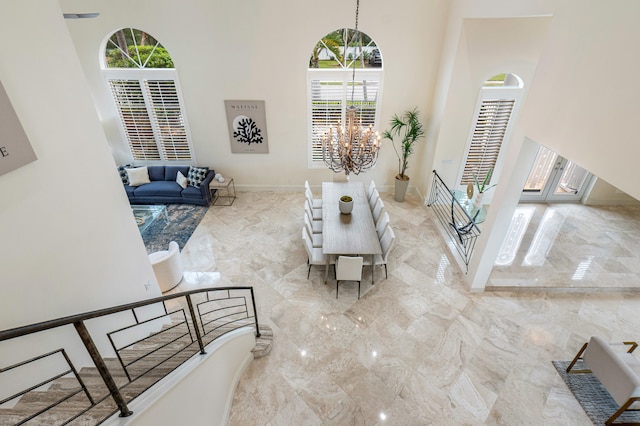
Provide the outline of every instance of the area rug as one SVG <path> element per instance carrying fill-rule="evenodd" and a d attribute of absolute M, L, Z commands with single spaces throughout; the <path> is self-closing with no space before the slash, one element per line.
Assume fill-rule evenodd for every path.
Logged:
<path fill-rule="evenodd" d="M 575 397 L 591 420 L 596 425 L 603 425 L 617 410 L 619 406 L 600 382 L 592 373 L 583 373 L 567 374 L 566 369 L 571 361 L 552 361 L 552 362 L 558 373 Z M 615 424 L 629 422 L 640 422 L 640 412 L 626 412 L 617 418 Z M 581 360 L 573 367 L 577 370 L 589 369 Z"/>
<path fill-rule="evenodd" d="M 168 220 L 164 219 L 163 215 L 160 215 L 148 228 L 141 232 L 144 243 L 148 253 L 167 249 L 170 241 L 177 241 L 181 251 L 208 210 L 208 206 L 201 206 L 181 204 L 169 204 L 166 206 L 167 212 Z"/>

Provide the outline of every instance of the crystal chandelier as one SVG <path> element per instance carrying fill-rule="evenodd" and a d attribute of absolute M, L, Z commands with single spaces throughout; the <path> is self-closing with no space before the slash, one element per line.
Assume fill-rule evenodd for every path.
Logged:
<path fill-rule="evenodd" d="M 346 108 L 345 125 L 341 126 L 340 119 L 337 124 L 335 130 L 331 128 L 322 138 L 322 145 L 323 161 L 327 167 L 336 173 L 344 172 L 347 176 L 351 173 L 358 174 L 371 168 L 376 162 L 381 144 L 379 133 L 373 130 L 372 125 L 363 128 L 358 108 L 354 104 L 355 74 L 355 63 L 354 61 L 352 75 L 351 105 Z M 355 27 L 355 34 L 358 34 L 358 24 L 359 0 L 357 0 Z"/>

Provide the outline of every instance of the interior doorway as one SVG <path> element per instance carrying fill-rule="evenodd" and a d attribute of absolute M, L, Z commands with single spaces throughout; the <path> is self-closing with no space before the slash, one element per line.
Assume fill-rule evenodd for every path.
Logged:
<path fill-rule="evenodd" d="M 527 202 L 576 202 L 580 201 L 588 184 L 591 180 L 592 174 L 575 163 L 540 145 L 537 156 L 523 190 L 520 201 Z"/>

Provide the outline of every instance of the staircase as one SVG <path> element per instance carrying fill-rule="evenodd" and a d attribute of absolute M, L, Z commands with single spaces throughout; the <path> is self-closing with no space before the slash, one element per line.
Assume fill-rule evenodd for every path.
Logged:
<path fill-rule="evenodd" d="M 71 374 L 66 374 L 44 385 L 31 390 L 23 394 L 12 407 L 0 408 L 0 425 L 26 424 L 31 425 L 96 425 L 118 412 L 119 408 L 96 367 L 83 367 L 78 372 L 81 382 Z M 122 396 L 127 403 L 133 400 L 194 355 L 200 354 L 200 345 L 195 337 L 192 321 L 184 321 L 177 325 L 173 323 L 164 325 L 161 330 L 130 346 L 117 351 L 119 358 L 102 358 L 107 368 Z M 202 335 L 202 342 L 204 346 L 230 331 L 243 327 L 258 325 L 249 317 L 214 327 Z M 270 327 L 260 324 L 255 346 L 252 352 L 255 359 L 270 354 L 273 341 L 273 333 Z M 203 330 L 207 330 L 214 321 L 199 326 Z M 95 404 L 92 405 L 88 393 Z M 37 415 L 41 410 L 46 413 Z M 83 389 L 82 383 L 86 388 L 86 393 Z"/>

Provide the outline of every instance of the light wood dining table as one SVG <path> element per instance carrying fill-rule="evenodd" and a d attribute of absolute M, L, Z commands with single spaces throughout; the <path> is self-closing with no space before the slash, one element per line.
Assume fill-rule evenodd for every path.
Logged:
<path fill-rule="evenodd" d="M 362 182 L 322 182 L 322 189 L 322 251 L 327 257 L 327 262 L 325 270 L 325 282 L 327 281 L 329 265 L 329 256 L 347 255 L 352 256 L 370 256 L 373 266 L 376 253 L 381 255 L 382 251 L 365 188 Z M 344 195 L 352 196 L 354 203 L 352 213 L 347 215 L 339 213 L 339 198 Z M 374 267 L 372 267 L 372 283 L 374 280 Z"/>

